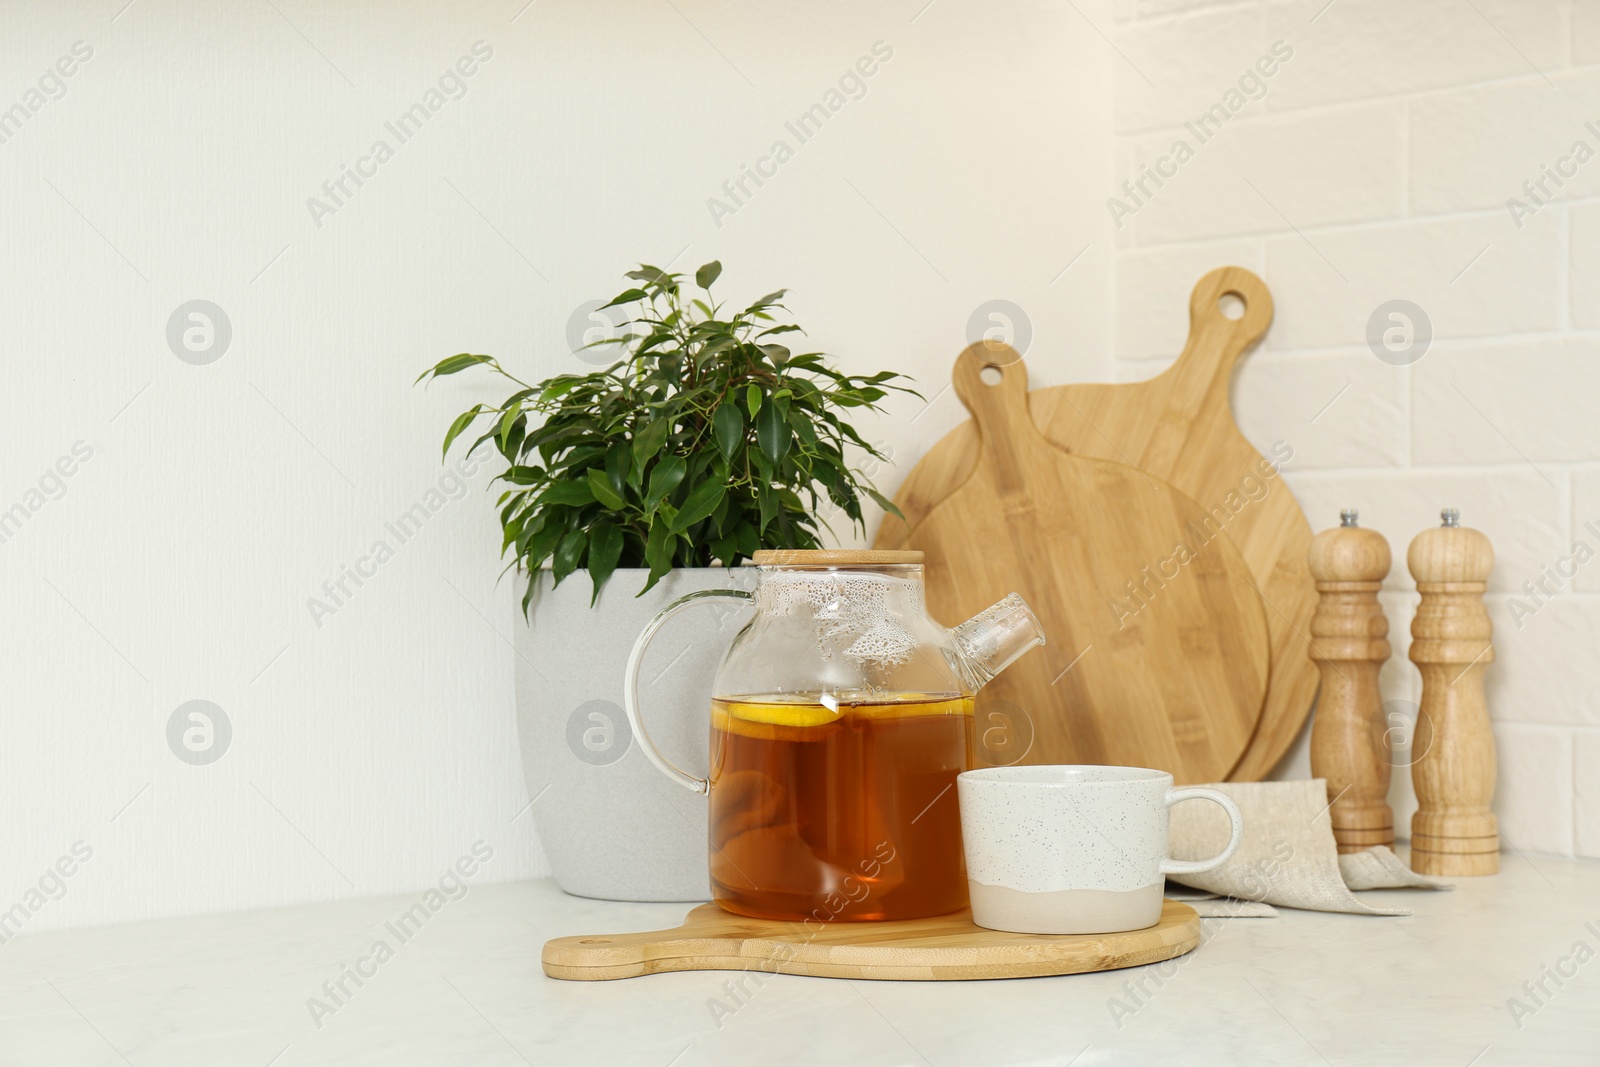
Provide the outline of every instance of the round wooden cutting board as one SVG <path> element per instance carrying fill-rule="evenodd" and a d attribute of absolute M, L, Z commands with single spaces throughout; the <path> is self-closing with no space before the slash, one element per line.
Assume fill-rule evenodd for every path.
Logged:
<path fill-rule="evenodd" d="M 1032 725 L 1032 743 L 1022 762 L 1120 764 L 1163 768 L 1181 783 L 1220 781 L 1236 765 L 1254 731 L 1268 680 L 1268 639 L 1263 610 L 1246 565 L 1229 539 L 1206 532 L 1202 509 L 1175 488 L 1128 465 L 1068 453 L 1042 437 L 1029 414 L 1026 369 L 1013 349 L 978 343 L 960 354 L 952 375 L 955 390 L 974 417 L 981 438 L 977 461 L 969 477 L 913 527 L 903 546 L 927 553 L 927 607 L 946 625 L 967 619 L 1013 591 L 1021 594 L 1039 617 L 1049 643 L 1011 666 L 978 694 L 976 716 L 981 730 L 992 707 L 1013 718 L 1020 712 Z"/>
<path fill-rule="evenodd" d="M 1137 931 L 1086 935 L 1031 935 L 988 930 L 973 925 L 969 911 L 925 919 L 882 922 L 821 921 L 785 922 L 740 917 L 709 903 L 693 909 L 679 928 L 641 933 L 562 937 L 547 942 L 542 953 L 543 972 L 551 978 L 584 981 L 616 979 L 683 970 L 744 970 L 850 979 L 917 980 L 967 980 L 1045 976 L 1124 968 L 1163 961 L 1192 951 L 1199 943 L 1200 925 L 1193 907 L 1168 900 L 1157 925 Z"/>
<path fill-rule="evenodd" d="M 1232 372 L 1240 355 L 1263 336 L 1274 317 L 1271 294 L 1256 274 L 1239 267 L 1223 267 L 1202 276 L 1190 295 L 1190 334 L 1182 355 L 1167 371 L 1147 381 L 1127 384 L 1082 383 L 1042 389 L 1028 395 L 1032 419 L 1046 438 L 1076 455 L 1131 464 L 1170 484 L 1200 504 L 1241 555 L 1265 607 L 1270 654 L 1268 687 L 1256 731 L 1230 778 L 1246 781 L 1263 779 L 1288 749 L 1308 716 L 1318 685 L 1318 670 L 1308 656 L 1310 619 L 1317 597 L 1306 563 L 1312 531 L 1301 509 L 1277 471 L 1292 455 L 1293 442 L 1277 442 L 1270 460 L 1256 450 L 1235 425 L 1228 396 Z M 940 440 L 907 476 L 895 498 L 906 520 L 886 516 L 876 539 L 876 548 L 903 547 L 915 526 L 971 476 L 978 463 L 980 436 L 978 424 L 968 421 Z M 1220 302 L 1227 295 L 1242 303 L 1242 316 L 1226 316 Z"/>

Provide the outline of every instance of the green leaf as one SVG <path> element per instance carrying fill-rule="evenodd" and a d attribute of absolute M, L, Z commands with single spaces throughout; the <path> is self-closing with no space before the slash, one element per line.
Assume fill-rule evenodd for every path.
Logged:
<path fill-rule="evenodd" d="M 899 508 L 890 500 L 886 498 L 870 485 L 863 484 L 859 487 L 866 491 L 877 504 L 887 512 L 895 516 L 904 519 L 903 515 Z"/>
<path fill-rule="evenodd" d="M 646 264 L 641 264 L 638 270 L 627 272 L 626 276 L 657 287 L 672 287 L 674 276 L 656 267 Z"/>
<path fill-rule="evenodd" d="M 423 372 L 412 384 L 417 384 L 426 378 L 452 375 L 471 366 L 496 363 L 492 356 L 463 353 L 451 356 L 442 360 L 433 367 Z"/>
<path fill-rule="evenodd" d="M 813 449 L 818 445 L 818 440 L 814 426 L 810 418 L 800 410 L 790 410 L 787 420 L 804 449 Z"/>
<path fill-rule="evenodd" d="M 768 484 L 764 483 L 759 488 L 758 494 L 759 508 L 759 530 L 763 535 L 778 510 L 779 502 L 777 495 Z"/>
<path fill-rule="evenodd" d="M 649 296 L 643 289 L 631 288 L 619 294 L 607 303 L 602 305 L 601 309 L 645 299 Z"/>
<path fill-rule="evenodd" d="M 641 468 L 645 465 L 647 460 L 659 453 L 671 432 L 674 420 L 670 418 L 659 418 L 653 421 L 635 436 L 632 447 L 635 464 Z"/>
<path fill-rule="evenodd" d="M 662 576 L 672 569 L 672 539 L 667 520 L 661 516 L 657 516 L 652 522 L 648 533 L 645 552 L 645 559 L 650 569 L 647 582 L 640 595 L 652 588 Z"/>
<path fill-rule="evenodd" d="M 651 510 L 683 481 L 688 463 L 683 456 L 674 455 L 667 457 L 656 464 L 651 473 L 649 490 L 645 498 L 645 507 L 647 512 Z"/>
<path fill-rule="evenodd" d="M 623 535 L 619 528 L 612 524 L 602 523 L 591 528 L 589 538 L 588 569 L 593 585 L 591 607 L 596 603 L 602 587 L 615 570 L 623 549 Z"/>
<path fill-rule="evenodd" d="M 631 450 L 628 442 L 624 440 L 617 440 L 607 449 L 605 462 L 606 472 L 613 487 L 619 495 L 624 493 L 627 485 L 631 483 L 629 477 L 632 471 Z"/>
<path fill-rule="evenodd" d="M 680 533 L 709 516 L 715 511 L 727 489 L 726 484 L 719 481 L 705 481 L 695 487 L 683 504 L 677 515 L 672 521 L 672 533 Z"/>
<path fill-rule="evenodd" d="M 537 569 L 561 541 L 567 531 L 564 525 L 551 523 L 535 533 L 528 543 L 524 559 L 525 565 L 531 570 Z"/>
<path fill-rule="evenodd" d="M 702 365 L 727 349 L 735 347 L 740 343 L 737 339 L 729 336 L 723 336 L 714 340 L 701 349 L 695 357 L 696 365 Z"/>
<path fill-rule="evenodd" d="M 772 306 L 782 299 L 787 291 L 786 289 L 779 289 L 763 296 L 746 308 L 746 313 L 758 312 Z"/>
<path fill-rule="evenodd" d="M 747 557 L 753 556 L 760 546 L 760 534 L 756 527 L 745 520 L 735 531 L 735 536 L 740 554 Z"/>
<path fill-rule="evenodd" d="M 467 411 L 458 416 L 449 429 L 444 439 L 441 461 L 448 455 L 449 448 L 456 438 L 467 429 L 478 416 L 486 410 L 490 410 L 485 405 L 477 404 Z"/>
<path fill-rule="evenodd" d="M 595 499 L 590 482 L 586 478 L 582 480 L 558 482 L 547 489 L 540 495 L 539 504 L 559 504 L 577 506 L 593 503 Z"/>
<path fill-rule="evenodd" d="M 758 447 L 746 448 L 746 460 L 755 470 L 759 471 L 761 482 L 768 483 L 772 482 L 776 474 L 773 464 Z"/>
<path fill-rule="evenodd" d="M 508 435 L 505 439 L 497 441 L 497 447 L 503 458 L 513 463 L 517 462 L 522 456 L 522 446 L 525 439 L 526 416 L 516 419 Z"/>
<path fill-rule="evenodd" d="M 522 414 L 521 404 L 512 404 L 506 408 L 501 420 L 498 434 L 503 451 L 509 439 L 513 426 Z"/>
<path fill-rule="evenodd" d="M 523 527 L 517 537 L 515 542 L 516 554 L 513 564 L 522 560 L 527 554 L 529 546 L 534 536 L 541 531 L 537 528 L 532 528 L 534 524 L 530 523 Z M 503 546 L 502 555 L 506 552 Z"/>
<path fill-rule="evenodd" d="M 633 350 L 636 357 L 647 353 L 665 343 L 677 340 L 676 335 L 667 330 L 656 330 L 645 336 L 644 340 Z"/>
<path fill-rule="evenodd" d="M 498 477 L 511 484 L 528 486 L 542 484 L 548 474 L 541 467 L 518 465 L 513 465 Z"/>
<path fill-rule="evenodd" d="M 696 284 L 703 289 L 708 289 L 720 275 L 722 268 L 720 261 L 712 261 L 700 267 L 696 272 L 695 276 Z"/>
<path fill-rule="evenodd" d="M 762 406 L 762 394 L 758 385 L 753 382 L 748 385 L 746 392 L 746 404 L 752 419 L 756 417 Z"/>
<path fill-rule="evenodd" d="M 587 480 L 595 500 L 614 511 L 622 511 L 625 507 L 625 501 L 614 489 L 605 471 L 592 467 L 587 470 Z"/>
<path fill-rule="evenodd" d="M 503 533 L 501 550 L 502 554 L 513 544 L 523 541 L 527 535 L 531 538 L 531 532 L 524 534 L 523 521 L 519 518 L 503 521 Z"/>
<path fill-rule="evenodd" d="M 725 462 L 731 462 L 745 438 L 745 426 L 742 414 L 735 403 L 727 402 L 718 406 L 713 415 L 713 429 L 721 453 Z"/>
<path fill-rule="evenodd" d="M 547 403 L 563 396 L 582 383 L 585 379 L 569 376 L 564 376 L 549 380 L 543 384 L 541 395 L 541 403 Z"/>
<path fill-rule="evenodd" d="M 586 545 L 587 536 L 582 529 L 573 529 L 565 535 L 555 550 L 552 561 L 552 572 L 556 585 L 578 568 Z"/>
<path fill-rule="evenodd" d="M 784 413 L 779 404 L 775 403 L 765 407 L 756 418 L 757 437 L 762 453 L 775 465 L 779 464 L 787 454 L 790 448 L 792 437 L 792 432 L 784 417 Z"/>

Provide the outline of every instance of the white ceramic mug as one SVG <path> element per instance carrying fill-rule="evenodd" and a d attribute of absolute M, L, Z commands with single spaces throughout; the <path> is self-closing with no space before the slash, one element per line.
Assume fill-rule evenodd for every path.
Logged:
<path fill-rule="evenodd" d="M 1174 788 L 1172 774 L 1154 769 L 1081 765 L 991 767 L 959 774 L 957 784 L 973 921 L 984 928 L 1025 933 L 1084 934 L 1142 929 L 1158 923 L 1162 909 L 1164 876 L 1169 873 L 1196 873 L 1217 867 L 1232 857 L 1242 838 L 1243 818 L 1231 798 L 1216 790 L 1196 787 Z M 1222 853 L 1203 861 L 1183 861 L 1167 859 L 1169 806 L 1190 799 L 1206 799 L 1223 807 L 1232 822 L 1231 838 Z"/>

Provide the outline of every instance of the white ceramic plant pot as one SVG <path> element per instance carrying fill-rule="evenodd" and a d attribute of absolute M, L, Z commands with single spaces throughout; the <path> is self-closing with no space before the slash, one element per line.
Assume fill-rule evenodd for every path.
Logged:
<path fill-rule="evenodd" d="M 706 798 L 669 782 L 647 759 L 631 733 L 622 705 L 624 669 L 636 637 L 659 611 L 684 594 L 711 588 L 754 589 L 754 569 L 692 568 L 672 571 L 641 597 L 648 571 L 618 568 L 591 609 L 591 581 L 580 571 L 553 589 L 548 572 L 541 574 L 526 624 L 518 617 L 515 668 L 520 751 L 536 828 L 559 887 L 578 896 L 631 901 L 710 900 Z M 715 671 L 732 638 L 750 617 L 750 609 L 729 600 L 693 605 L 674 618 L 652 644 L 641 669 L 641 709 L 654 741 L 668 759 L 698 777 L 707 775 L 709 703 Z"/>

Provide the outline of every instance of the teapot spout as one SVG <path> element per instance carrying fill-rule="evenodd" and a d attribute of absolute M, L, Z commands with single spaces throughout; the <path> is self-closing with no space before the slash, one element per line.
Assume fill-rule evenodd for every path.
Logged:
<path fill-rule="evenodd" d="M 1029 650 L 1046 642 L 1045 634 L 1035 614 L 1018 594 L 1013 593 L 952 630 L 960 663 L 974 691 L 980 689 Z"/>

